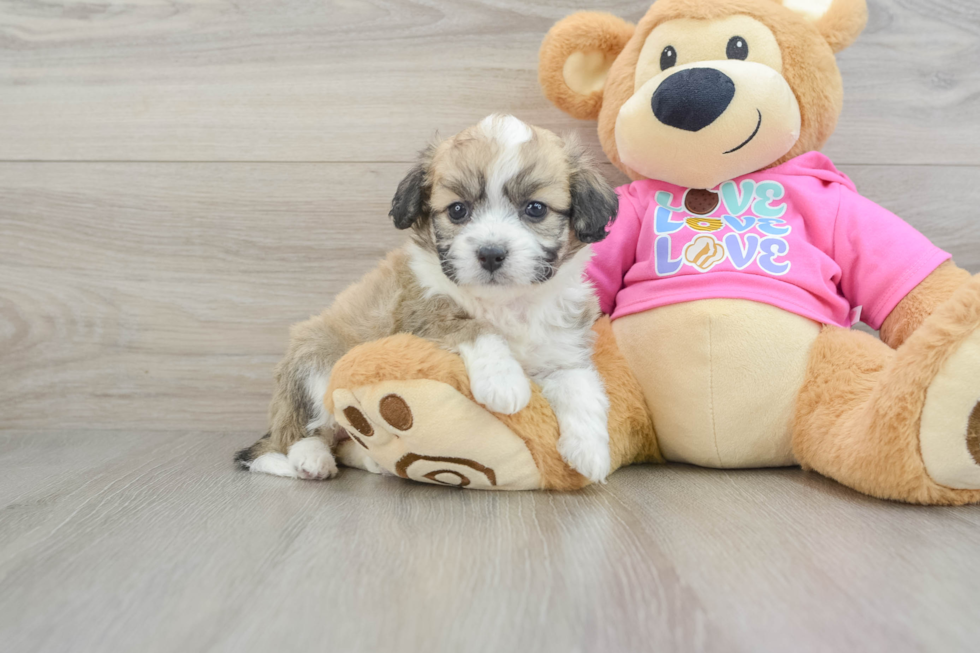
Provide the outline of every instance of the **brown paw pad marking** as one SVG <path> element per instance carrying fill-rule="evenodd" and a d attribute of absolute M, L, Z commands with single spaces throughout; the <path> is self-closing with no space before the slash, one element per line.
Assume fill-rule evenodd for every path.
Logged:
<path fill-rule="evenodd" d="M 973 410 L 968 423 L 967 436 L 967 446 L 975 461 L 980 465 L 980 403 L 978 403 Z"/>
<path fill-rule="evenodd" d="M 437 483 L 454 486 L 465 487 L 471 483 L 470 479 L 459 472 L 452 470 L 436 470 L 423 475 L 424 477 Z"/>
<path fill-rule="evenodd" d="M 691 189 L 686 192 L 684 203 L 685 208 L 691 213 L 697 215 L 707 215 L 713 212 L 719 206 L 719 199 L 718 194 L 709 190 L 701 189 Z"/>
<path fill-rule="evenodd" d="M 357 408 L 353 406 L 349 406 L 343 409 L 343 413 L 352 426 L 357 432 L 366 437 L 371 437 L 374 433 L 373 427 L 362 412 Z"/>
<path fill-rule="evenodd" d="M 363 448 L 368 449 L 367 445 L 359 438 L 345 429 L 341 429 L 340 442 L 347 438 L 351 439 L 358 444 Z"/>
<path fill-rule="evenodd" d="M 412 427 L 413 423 L 413 415 L 408 405 L 404 399 L 395 394 L 390 394 L 382 398 L 379 404 L 379 412 L 382 418 L 390 425 L 394 428 L 401 431 L 406 431 Z"/>
<path fill-rule="evenodd" d="M 423 468 L 437 468 L 421 475 L 422 477 L 441 484 L 462 487 L 470 486 L 471 480 L 464 472 L 483 474 L 490 486 L 496 486 L 496 478 L 494 470 L 472 460 L 454 457 L 446 457 L 426 456 L 410 453 L 398 460 L 395 467 L 395 472 L 402 478 L 410 478 L 409 472 L 412 465 Z M 457 469 L 448 469 L 448 465 Z M 441 465 L 435 465 L 431 463 L 438 463 Z"/>

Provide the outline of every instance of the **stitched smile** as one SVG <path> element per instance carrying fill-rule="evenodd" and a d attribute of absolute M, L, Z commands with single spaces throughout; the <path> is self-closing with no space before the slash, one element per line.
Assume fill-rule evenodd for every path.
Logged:
<path fill-rule="evenodd" d="M 752 134 L 742 143 L 738 146 L 728 151 L 724 152 L 724 154 L 732 153 L 739 150 L 753 140 L 758 133 L 761 126 L 762 118 L 761 111 L 757 109 L 758 117 L 758 122 L 756 127 Z"/>

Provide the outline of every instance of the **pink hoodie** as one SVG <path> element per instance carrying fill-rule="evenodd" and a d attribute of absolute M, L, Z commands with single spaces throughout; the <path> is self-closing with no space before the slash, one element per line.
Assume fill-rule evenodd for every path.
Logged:
<path fill-rule="evenodd" d="M 685 188 L 645 179 L 619 188 L 620 209 L 606 239 L 593 245 L 595 255 L 587 273 L 597 288 L 603 312 L 616 318 L 666 305 L 708 298 L 738 298 L 766 303 L 825 324 L 849 327 L 860 318 L 876 330 L 905 295 L 950 256 L 901 219 L 857 193 L 853 183 L 819 152 L 810 152 L 773 168 L 725 182 L 718 187 L 718 206 L 705 215 L 694 215 L 685 208 Z M 695 197 L 710 206 L 715 200 Z"/>

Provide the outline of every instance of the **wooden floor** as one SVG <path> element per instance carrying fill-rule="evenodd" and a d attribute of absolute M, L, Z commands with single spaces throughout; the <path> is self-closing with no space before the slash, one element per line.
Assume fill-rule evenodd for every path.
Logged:
<path fill-rule="evenodd" d="M 238 433 L 61 431 L 8 433 L 0 439 L 0 640 L 4 651 L 718 651 L 977 651 L 979 510 L 892 505 L 858 495 L 828 480 L 796 470 L 714 471 L 680 466 L 629 468 L 616 473 L 607 485 L 572 494 L 471 492 L 428 486 L 351 470 L 324 484 L 232 472 L 227 457 L 246 437 Z"/>
<path fill-rule="evenodd" d="M 230 454 L 263 432 L 273 366 L 285 348 L 288 324 L 317 311 L 402 239 L 385 218 L 394 187 L 428 137 L 452 132 L 494 111 L 505 111 L 546 127 L 575 132 L 595 148 L 594 125 L 564 117 L 544 101 L 536 82 L 536 50 L 549 25 L 576 8 L 603 9 L 636 20 L 647 1 L 204 0 L 79 3 L 0 1 L 0 651 L 310 651 L 975 651 L 980 649 L 980 507 L 929 510 L 871 500 L 801 470 L 715 471 L 676 466 L 617 471 L 607 485 L 572 494 L 487 494 L 430 487 L 349 471 L 329 483 L 298 482 L 236 472 Z M 825 150 L 866 195 L 905 217 L 973 272 L 980 272 L 980 13 L 975 0 L 870 0 L 870 28 L 840 59 L 847 101 L 837 133 Z"/>

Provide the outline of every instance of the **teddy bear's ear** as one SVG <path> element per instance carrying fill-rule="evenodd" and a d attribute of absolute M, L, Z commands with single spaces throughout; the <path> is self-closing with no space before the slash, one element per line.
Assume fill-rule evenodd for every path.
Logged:
<path fill-rule="evenodd" d="M 867 22 L 868 14 L 866 0 L 779 0 L 785 7 L 801 14 L 813 22 L 835 52 L 839 52 L 853 43 L 863 30 Z"/>
<path fill-rule="evenodd" d="M 567 17 L 555 24 L 548 32 L 541 47 L 539 62 L 539 80 L 546 96 L 560 109 L 578 119 L 595 119 L 600 111 L 606 77 L 612 64 L 633 34 L 634 25 L 610 14 L 598 12 L 578 12 Z"/>

